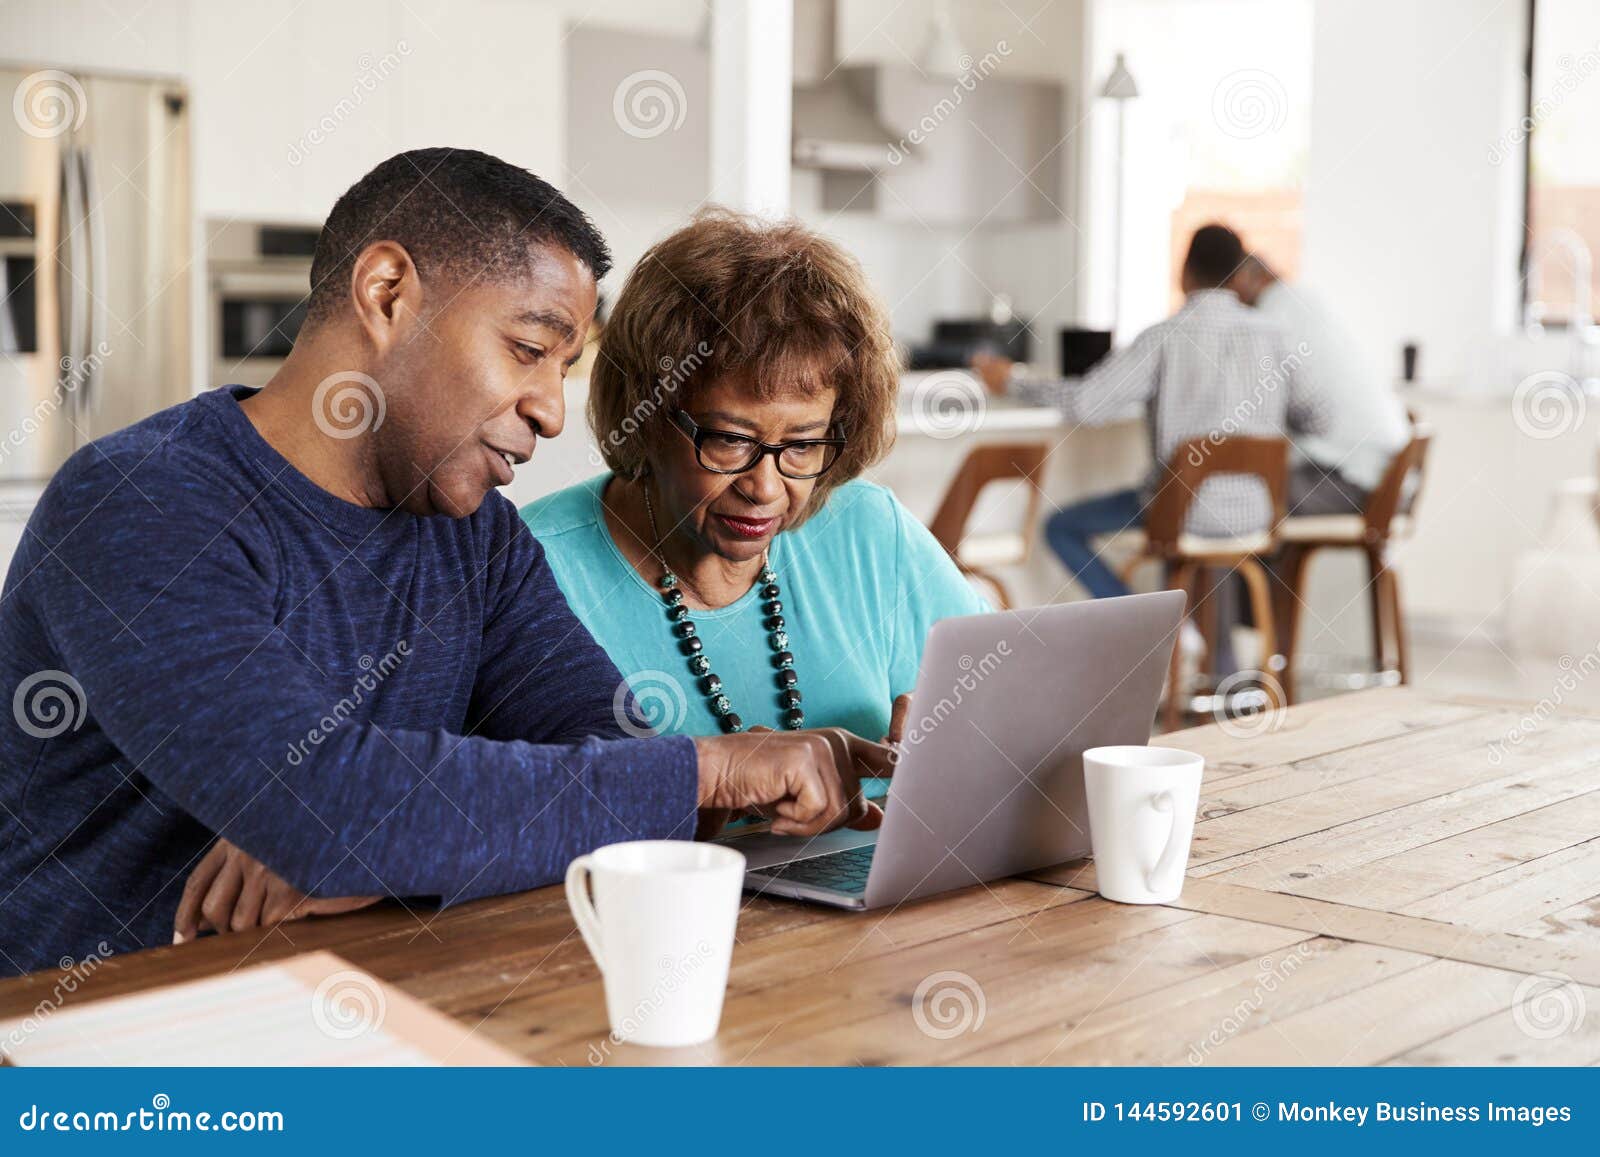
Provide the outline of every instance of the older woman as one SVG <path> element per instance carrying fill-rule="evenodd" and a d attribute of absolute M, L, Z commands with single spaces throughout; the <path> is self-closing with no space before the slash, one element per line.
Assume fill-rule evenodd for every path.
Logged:
<path fill-rule="evenodd" d="M 631 723 L 684 733 L 837 726 L 871 738 L 891 732 L 891 703 L 913 686 L 927 629 L 939 618 L 987 610 L 931 535 L 884 488 L 857 480 L 890 446 L 899 374 L 886 316 L 856 263 L 832 243 L 794 222 L 773 225 L 714 210 L 647 251 L 622 289 L 601 340 L 590 387 L 589 420 L 610 472 L 534 502 L 522 512 L 573 609 L 631 683 L 646 718 Z"/>

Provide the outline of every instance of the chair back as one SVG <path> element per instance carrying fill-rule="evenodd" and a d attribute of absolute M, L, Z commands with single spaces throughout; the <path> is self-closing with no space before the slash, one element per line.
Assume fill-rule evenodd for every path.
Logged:
<path fill-rule="evenodd" d="M 1408 497 L 1413 508 L 1420 493 L 1426 458 L 1432 435 L 1429 426 L 1413 423 L 1411 440 L 1392 458 L 1381 479 L 1369 496 L 1364 513 L 1365 536 L 1369 542 L 1381 542 L 1389 537 L 1393 520 Z M 1418 480 L 1410 495 L 1406 495 L 1406 482 L 1414 473 Z"/>
<path fill-rule="evenodd" d="M 1024 544 L 1031 550 L 1038 521 L 1040 486 L 1033 481 L 1044 465 L 1049 452 L 1049 443 L 1042 442 L 996 443 L 979 446 L 968 452 L 930 524 L 931 534 L 952 557 L 956 558 L 979 495 L 991 483 L 1012 479 L 1023 479 L 1028 483 L 1027 510 L 1022 529 Z"/>
<path fill-rule="evenodd" d="M 1164 468 L 1156 494 L 1144 512 L 1144 525 L 1148 553 L 1171 558 L 1180 554 L 1179 543 L 1191 503 L 1204 482 L 1217 475 L 1246 475 L 1258 477 L 1267 489 L 1272 511 L 1269 530 L 1274 533 L 1285 516 L 1289 443 L 1282 437 L 1232 436 L 1220 438 L 1205 437 L 1188 440 L 1178 446 Z"/>

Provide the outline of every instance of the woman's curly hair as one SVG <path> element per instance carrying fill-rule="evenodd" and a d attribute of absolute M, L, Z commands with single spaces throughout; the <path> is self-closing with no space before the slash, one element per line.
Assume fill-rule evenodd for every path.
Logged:
<path fill-rule="evenodd" d="M 603 330 L 590 383 L 588 418 L 605 463 L 619 476 L 631 480 L 645 475 L 664 440 L 681 436 L 670 419 L 673 408 L 692 409 L 696 392 L 707 383 L 733 378 L 761 400 L 796 391 L 836 390 L 833 434 L 848 439 L 839 460 L 818 481 L 811 501 L 791 527 L 823 506 L 830 492 L 881 459 L 893 443 L 900 366 L 885 311 L 857 262 L 836 244 L 792 220 L 773 223 L 715 207 L 647 250 L 628 277 Z"/>

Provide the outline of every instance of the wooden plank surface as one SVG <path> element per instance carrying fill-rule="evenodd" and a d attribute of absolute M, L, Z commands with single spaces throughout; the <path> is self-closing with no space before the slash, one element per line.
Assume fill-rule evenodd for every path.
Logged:
<path fill-rule="evenodd" d="M 52 972 L 0 982 L 0 1018 L 15 1016 L 328 948 L 523 1058 L 547 1064 L 1600 1064 L 1600 718 L 1564 713 L 1533 721 L 1524 707 L 1392 688 L 1321 701 L 1288 711 L 1259 733 L 1241 737 L 1210 725 L 1159 739 L 1208 757 L 1188 885 L 1174 905 L 1125 907 L 1095 896 L 1093 864 L 1075 863 L 870 914 L 847 913 L 783 901 L 749 900 L 741 915 L 722 1028 L 714 1042 L 693 1050 L 651 1050 L 610 1040 L 600 976 L 575 930 L 559 887 L 481 901 L 443 912 L 383 908 L 110 959 L 69 995 Z"/>

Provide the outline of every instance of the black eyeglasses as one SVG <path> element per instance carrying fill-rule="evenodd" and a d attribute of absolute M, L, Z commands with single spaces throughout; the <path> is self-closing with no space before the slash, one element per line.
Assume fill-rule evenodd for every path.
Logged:
<path fill-rule="evenodd" d="M 764 456 L 771 455 L 775 460 L 779 473 L 788 478 L 802 480 L 819 477 L 837 461 L 846 443 L 845 438 L 824 438 L 769 444 L 743 434 L 702 427 L 682 410 L 673 410 L 672 419 L 682 432 L 693 441 L 698 462 L 706 470 L 720 474 L 740 474 L 753 469 Z"/>

